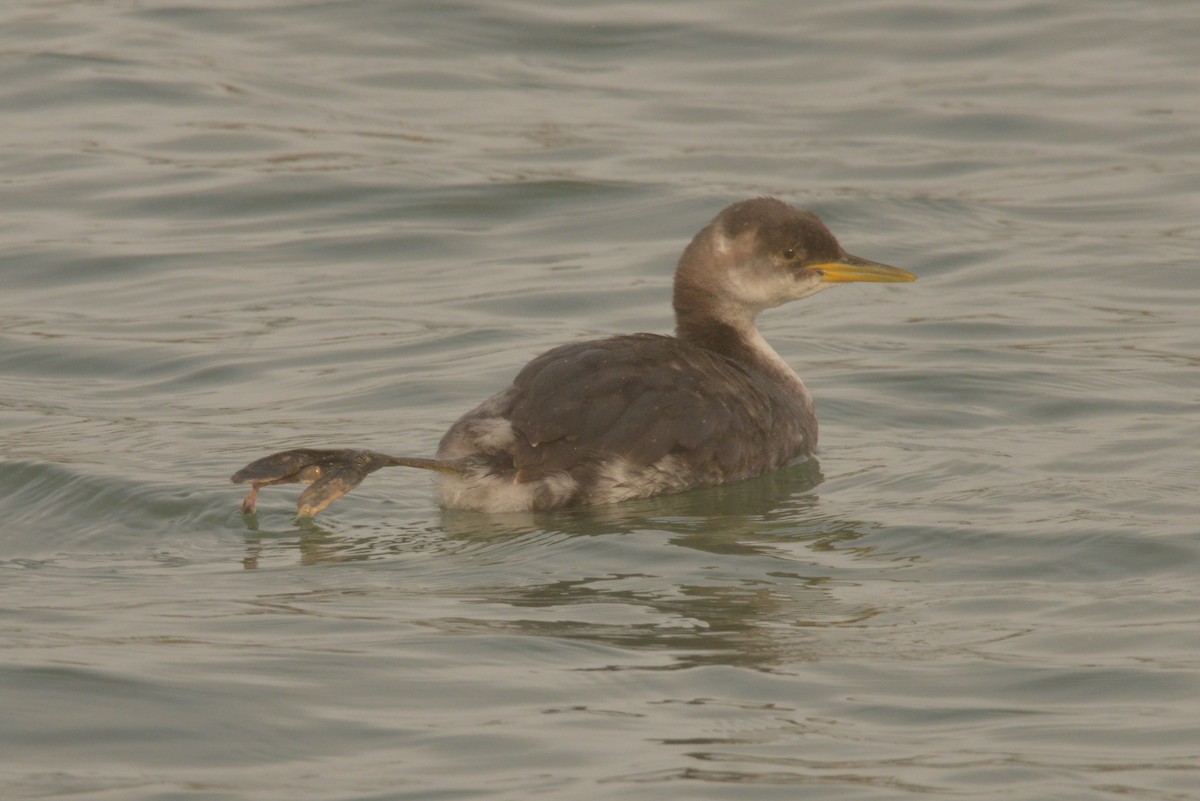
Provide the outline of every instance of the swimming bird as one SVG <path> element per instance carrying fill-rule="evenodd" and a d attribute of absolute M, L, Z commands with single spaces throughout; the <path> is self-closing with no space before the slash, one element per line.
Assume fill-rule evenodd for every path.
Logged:
<path fill-rule="evenodd" d="M 679 259 L 674 279 L 675 336 L 641 333 L 561 345 L 535 358 L 517 374 L 513 383 L 455 421 L 442 438 L 435 458 L 392 456 L 369 450 L 294 449 L 261 458 L 232 475 L 232 482 L 252 485 L 241 506 L 244 514 L 253 514 L 261 487 L 287 483 L 310 484 L 298 499 L 298 516 L 314 517 L 376 470 L 393 465 L 435 470 L 443 506 L 493 512 L 555 509 L 569 506 L 612 503 L 750 478 L 809 456 L 817 445 L 818 427 L 813 400 L 799 377 L 763 338 L 754 322 L 761 311 L 809 296 L 840 282 L 913 282 L 917 277 L 905 270 L 849 255 L 816 215 L 768 196 L 731 204 L 696 234 Z"/>

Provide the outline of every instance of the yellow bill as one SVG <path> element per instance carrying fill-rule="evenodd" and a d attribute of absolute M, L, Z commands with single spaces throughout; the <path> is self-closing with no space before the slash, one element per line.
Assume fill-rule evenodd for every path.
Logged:
<path fill-rule="evenodd" d="M 871 261 L 846 254 L 842 260 L 812 265 L 807 268 L 821 273 L 823 282 L 911 282 L 917 280 L 917 276 L 903 269 Z"/>

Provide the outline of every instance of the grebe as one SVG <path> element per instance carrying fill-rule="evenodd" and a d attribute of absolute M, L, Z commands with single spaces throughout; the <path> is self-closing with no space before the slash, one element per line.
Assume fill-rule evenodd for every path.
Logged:
<path fill-rule="evenodd" d="M 909 282 L 917 279 L 908 271 L 848 255 L 817 216 L 769 196 L 730 204 L 693 238 L 679 260 L 674 281 L 675 336 L 641 333 L 562 345 L 535 358 L 518 373 L 512 384 L 460 418 L 441 439 L 436 458 L 395 457 L 368 450 L 294 449 L 261 458 L 231 476 L 233 482 L 252 484 L 241 510 L 253 515 L 260 487 L 286 483 L 310 484 L 298 499 L 298 516 L 314 517 L 380 467 L 405 466 L 436 471 L 443 506 L 492 512 L 555 509 L 574 505 L 607 504 L 743 479 L 774 470 L 811 454 L 817 443 L 818 428 L 812 398 L 798 376 L 765 341 L 754 323 L 758 313 L 844 282 Z"/>

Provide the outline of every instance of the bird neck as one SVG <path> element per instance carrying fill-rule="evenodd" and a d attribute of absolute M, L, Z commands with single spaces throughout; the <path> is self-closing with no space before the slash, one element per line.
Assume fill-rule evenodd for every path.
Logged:
<path fill-rule="evenodd" d="M 677 284 L 675 291 L 676 338 L 721 355 L 737 363 L 771 375 L 788 384 L 797 385 L 800 391 L 805 391 L 799 377 L 762 336 L 755 323 L 755 314 L 744 310 L 724 308 L 712 297 L 695 297 L 702 289 Z"/>

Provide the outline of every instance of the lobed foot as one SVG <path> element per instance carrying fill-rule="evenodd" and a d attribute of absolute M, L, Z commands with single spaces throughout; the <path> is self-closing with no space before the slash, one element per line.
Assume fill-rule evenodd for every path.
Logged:
<path fill-rule="evenodd" d="M 350 491 L 372 472 L 390 463 L 390 457 L 368 450 L 336 449 L 296 449 L 275 453 L 252 462 L 230 477 L 233 483 L 250 483 L 251 489 L 242 502 L 242 513 L 249 516 L 255 512 L 258 493 L 262 487 L 278 484 L 297 483 L 310 485 L 298 498 L 298 516 L 309 517 L 317 515 L 335 501 Z"/>

